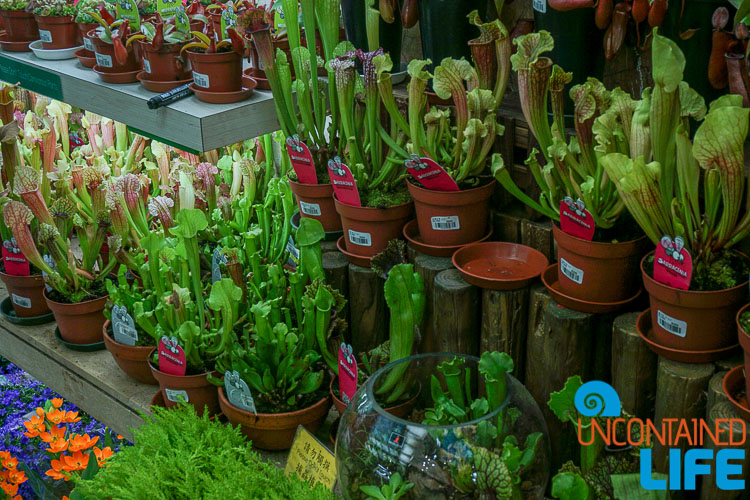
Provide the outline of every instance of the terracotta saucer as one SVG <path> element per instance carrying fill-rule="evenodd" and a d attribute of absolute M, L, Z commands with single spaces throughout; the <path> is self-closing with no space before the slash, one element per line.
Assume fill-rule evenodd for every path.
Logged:
<path fill-rule="evenodd" d="M 356 265 L 367 268 L 371 267 L 371 257 L 362 256 L 348 252 L 345 247 L 345 235 L 342 235 L 337 241 L 337 247 L 339 251 L 345 255 L 348 261 Z"/>
<path fill-rule="evenodd" d="M 259 73 L 255 68 L 248 68 L 243 71 L 243 77 L 250 77 L 257 81 L 257 88 L 260 90 L 271 90 L 271 88 L 267 78 Z M 244 79 L 243 84 L 244 86 Z"/>
<path fill-rule="evenodd" d="M 137 75 L 141 70 L 137 70 L 129 72 L 117 73 L 107 73 L 100 71 L 99 66 L 95 65 L 93 68 L 93 70 L 100 78 L 103 82 L 113 84 L 120 84 L 137 83 Z"/>
<path fill-rule="evenodd" d="M 80 344 L 72 343 L 67 341 L 62 338 L 58 326 L 55 329 L 55 336 L 58 341 L 64 346 L 69 349 L 76 351 L 83 352 L 92 352 L 102 350 L 104 350 L 106 347 L 103 340 L 102 341 L 88 344 Z"/>
<path fill-rule="evenodd" d="M 146 77 L 149 74 L 144 71 L 141 71 L 136 75 L 138 80 L 144 88 L 146 90 L 150 92 L 159 93 L 167 92 L 179 86 L 181 86 L 191 82 L 192 78 L 183 80 L 171 81 L 157 81 L 147 80 Z"/>
<path fill-rule="evenodd" d="M 8 36 L 7 33 L 3 33 L 0 37 L 0 46 L 4 51 L 11 52 L 30 52 L 29 44 L 33 41 L 15 42 L 8 40 Z"/>
<path fill-rule="evenodd" d="M 258 81 L 253 77 L 243 73 L 242 78 L 242 86 L 245 88 L 250 88 L 254 89 L 258 87 Z"/>
<path fill-rule="evenodd" d="M 242 87 L 242 90 L 233 92 L 210 92 L 202 90 L 193 83 L 189 87 L 195 94 L 198 99 L 204 102 L 216 104 L 225 104 L 239 102 L 248 99 L 255 89 Z"/>
<path fill-rule="evenodd" d="M 557 303 L 572 310 L 587 313 L 598 313 L 596 314 L 615 312 L 632 305 L 639 299 L 643 292 L 641 287 L 635 295 L 622 301 L 609 303 L 587 302 L 567 295 L 561 292 L 559 288 L 558 268 L 559 264 L 555 263 L 547 267 L 542 274 L 542 282 L 548 290 L 550 294 Z"/>
<path fill-rule="evenodd" d="M 739 416 L 745 420 L 750 421 L 750 406 L 747 397 L 744 373 L 744 365 L 740 365 L 729 371 L 724 377 L 722 382 L 722 386 L 725 394 L 734 407 Z"/>
<path fill-rule="evenodd" d="M 487 234 L 479 240 L 462 245 L 443 246 L 435 245 L 430 245 L 423 242 L 418 230 L 417 220 L 415 219 L 405 225 L 402 232 L 407 241 L 412 244 L 415 250 L 426 255 L 441 257 L 451 257 L 455 251 L 472 244 L 486 241 L 493 234 L 493 229 L 491 225 Z"/>
<path fill-rule="evenodd" d="M 636 327 L 640 336 L 647 344 L 650 349 L 657 354 L 667 359 L 678 362 L 689 363 L 707 363 L 726 358 L 730 354 L 738 348 L 739 344 L 715 350 L 707 351 L 688 351 L 669 348 L 657 343 L 654 339 L 651 318 L 651 313 L 650 308 L 642 312 L 638 317 Z"/>
<path fill-rule="evenodd" d="M 96 64 L 96 57 L 91 57 L 84 55 L 86 49 L 81 49 L 75 52 L 75 56 L 79 61 L 81 65 L 87 68 L 93 68 Z"/>
<path fill-rule="evenodd" d="M 454 253 L 452 259 L 453 265 L 459 270 L 466 281 L 481 288 L 497 290 L 513 290 L 525 287 L 537 278 L 548 264 L 547 258 L 540 252 L 527 246 L 508 242 L 483 242 L 465 246 Z"/>

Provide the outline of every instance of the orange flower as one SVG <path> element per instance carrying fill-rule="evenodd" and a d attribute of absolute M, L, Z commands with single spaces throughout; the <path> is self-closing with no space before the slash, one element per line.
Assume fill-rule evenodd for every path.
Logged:
<path fill-rule="evenodd" d="M 80 421 L 81 420 L 78 416 L 78 411 L 75 412 L 69 411 L 65 413 L 64 422 L 67 423 L 76 423 Z"/>
<path fill-rule="evenodd" d="M 41 433 L 46 432 L 46 428 L 43 416 L 38 416 L 36 417 L 31 417 L 29 421 L 24 422 L 25 427 L 26 427 L 28 432 L 24 433 L 25 436 L 31 438 L 39 436 Z"/>
<path fill-rule="evenodd" d="M 4 482 L 0 484 L 0 488 L 5 494 L 9 496 L 15 496 L 18 490 L 18 485 L 17 485 Z"/>
<path fill-rule="evenodd" d="M 1 462 L 2 466 L 6 469 L 12 470 L 16 469 L 16 468 L 18 464 L 18 460 L 15 458 L 8 455 L 7 457 L 3 457 Z"/>
<path fill-rule="evenodd" d="M 92 439 L 88 434 L 82 436 L 77 434 L 70 437 L 70 451 L 75 452 L 85 450 L 95 445 L 100 437 L 97 436 Z"/>
<path fill-rule="evenodd" d="M 68 458 L 63 455 L 60 460 L 56 460 L 52 459 L 49 464 L 53 467 L 49 470 L 45 474 L 55 480 L 63 479 L 68 482 L 70 476 L 64 472 L 65 465 L 63 458 Z"/>
<path fill-rule="evenodd" d="M 44 416 L 44 409 L 40 407 L 39 407 L 35 410 L 37 415 L 41 417 Z"/>
<path fill-rule="evenodd" d="M 65 471 L 69 471 L 84 470 L 88 467 L 89 455 L 78 451 L 71 456 L 63 456 L 62 459 L 64 460 L 65 464 L 63 468 Z"/>
<path fill-rule="evenodd" d="M 110 447 L 105 447 L 104 449 L 100 449 L 94 446 L 93 451 L 97 460 L 99 467 L 103 467 L 107 466 L 107 460 L 114 454 Z"/>
<path fill-rule="evenodd" d="M 16 467 L 11 467 L 7 464 L 11 463 L 11 461 L 13 458 L 8 451 L 0 451 L 0 465 L 1 465 L 5 468 L 14 468 Z"/>
<path fill-rule="evenodd" d="M 11 483 L 16 485 L 21 484 L 27 480 L 24 472 L 17 470 L 9 470 L 7 476 L 7 481 Z"/>
<path fill-rule="evenodd" d="M 58 409 L 62 406 L 63 402 L 63 399 L 61 398 L 53 398 L 51 402 L 53 407 Z"/>
<path fill-rule="evenodd" d="M 54 425 L 57 425 L 64 422 L 66 416 L 66 412 L 62 410 L 50 410 L 50 411 L 46 413 L 47 420 Z"/>
<path fill-rule="evenodd" d="M 126 439 L 123 437 L 125 436 L 123 436 L 119 434 L 117 435 L 117 439 L 122 440 Z"/>
<path fill-rule="evenodd" d="M 54 453 L 58 453 L 64 451 L 68 446 L 68 442 L 65 437 L 66 429 L 65 427 L 52 427 L 49 432 L 45 432 L 40 435 L 40 438 L 45 442 L 50 444 L 50 447 L 46 450 Z"/>

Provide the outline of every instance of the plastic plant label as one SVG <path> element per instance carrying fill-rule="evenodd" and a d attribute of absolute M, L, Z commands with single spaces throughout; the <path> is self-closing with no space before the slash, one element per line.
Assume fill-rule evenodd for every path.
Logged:
<path fill-rule="evenodd" d="M 138 10 L 138 3 L 134 0 L 116 0 L 116 18 L 129 20 L 129 25 L 132 31 L 135 32 L 140 31 L 140 18 Z"/>
<path fill-rule="evenodd" d="M 92 40 L 87 37 L 83 37 L 83 44 L 85 49 L 93 52 L 95 49 Z"/>
<path fill-rule="evenodd" d="M 96 64 L 101 67 L 107 68 L 111 68 L 113 66 L 112 63 L 112 57 L 108 55 L 97 53 L 95 53 Z"/>
<path fill-rule="evenodd" d="M 409 159 L 405 160 L 404 164 L 411 176 L 427 189 L 438 191 L 460 191 L 459 187 L 446 171 L 433 160 L 425 157 L 420 157 L 416 154 L 412 154 Z"/>
<path fill-rule="evenodd" d="M 190 33 L 190 22 L 185 10 L 184 6 L 181 5 L 176 8 L 174 16 L 175 18 L 175 26 L 177 31 L 183 33 Z"/>
<path fill-rule="evenodd" d="M 157 0 L 157 10 L 162 17 L 162 18 L 166 18 L 174 16 L 177 8 L 182 6 L 182 2 L 179 0 Z"/>
<path fill-rule="evenodd" d="M 284 471 L 285 475 L 289 476 L 295 473 L 299 479 L 315 484 L 319 483 L 332 490 L 336 479 L 336 470 L 334 454 L 314 436 L 301 425 L 299 425 L 289 453 Z"/>
<path fill-rule="evenodd" d="M 338 359 L 339 367 L 339 389 L 342 401 L 347 404 L 352 400 L 356 392 L 357 388 L 358 373 L 357 364 L 351 345 L 341 342 Z"/>
<path fill-rule="evenodd" d="M 340 156 L 328 161 L 328 173 L 335 195 L 339 202 L 352 206 L 361 206 L 360 196 L 353 176 L 348 166 L 341 162 Z"/>
<path fill-rule="evenodd" d="M 32 306 L 30 298 L 17 295 L 18 294 L 11 293 L 11 299 L 12 303 L 18 306 L 23 308 L 30 309 Z"/>
<path fill-rule="evenodd" d="M 220 265 L 227 263 L 227 259 L 217 247 L 213 252 L 211 269 L 212 271 L 212 284 L 222 279 L 222 275 Z"/>
<path fill-rule="evenodd" d="M 228 28 L 233 28 L 235 25 L 237 17 L 234 7 L 233 3 L 231 0 L 222 11 L 221 14 L 220 31 L 222 40 L 229 38 L 227 31 Z"/>
<path fill-rule="evenodd" d="M 356 231 L 349 229 L 348 234 L 349 241 L 353 244 L 360 246 L 364 246 L 368 247 L 372 246 L 372 239 L 370 233 L 365 233 Z"/>
<path fill-rule="evenodd" d="M 299 260 L 300 254 L 299 250 L 294 243 L 293 239 L 290 234 L 286 247 L 286 250 L 290 253 L 290 257 L 296 264 Z"/>
<path fill-rule="evenodd" d="M 40 39 L 43 42 L 50 43 L 53 41 L 52 36 L 50 31 L 46 30 L 40 30 L 42 29 L 38 30 Z"/>
<path fill-rule="evenodd" d="M 286 138 L 286 147 L 292 163 L 292 166 L 297 176 L 298 180 L 301 184 L 317 184 L 317 176 L 312 156 L 308 148 L 305 143 L 301 141 L 298 134 Z"/>
<path fill-rule="evenodd" d="M 143 70 L 148 73 L 150 74 L 151 73 L 151 69 L 150 62 L 148 59 L 144 58 L 142 60 L 143 66 Z"/>
<path fill-rule="evenodd" d="M 132 317 L 128 312 L 126 307 L 121 305 L 113 305 L 111 312 L 112 329 L 115 341 L 122 344 L 134 347 L 138 339 L 138 334 Z"/>
<path fill-rule="evenodd" d="M 165 334 L 160 340 L 158 347 L 159 370 L 168 374 L 180 376 L 184 376 L 186 372 L 186 356 L 184 350 L 178 343 L 176 337 L 167 337 Z"/>
<path fill-rule="evenodd" d="M 595 231 L 595 225 L 592 214 L 587 210 L 583 201 L 579 199 L 575 201 L 570 197 L 566 196 L 560 203 L 560 227 L 562 231 L 575 237 L 588 241 L 592 241 Z"/>
<path fill-rule="evenodd" d="M 299 203 L 301 213 L 306 215 L 313 216 L 319 216 L 322 214 L 321 209 L 319 204 L 313 203 L 308 203 L 300 200 Z"/>
<path fill-rule="evenodd" d="M 186 403 L 189 402 L 189 398 L 187 392 L 183 390 L 176 390 L 165 388 L 166 397 L 169 401 L 177 403 L 182 401 Z"/>
<path fill-rule="evenodd" d="M 672 317 L 664 313 L 660 310 L 657 310 L 657 322 L 659 326 L 670 333 L 685 339 L 687 331 L 687 324 L 686 322 Z"/>
<path fill-rule="evenodd" d="M 57 269 L 53 259 L 52 258 L 49 254 L 44 254 L 42 257 L 45 263 L 53 269 Z M 46 282 L 48 275 L 48 274 L 43 271 L 42 272 L 42 276 L 45 281 L 45 288 L 48 293 L 52 291 L 52 287 L 48 284 Z"/>
<path fill-rule="evenodd" d="M 456 230 L 460 229 L 460 222 L 458 216 L 436 216 L 431 218 L 431 226 L 433 230 L 440 231 Z"/>
<path fill-rule="evenodd" d="M 688 290 L 690 285 L 692 274 L 692 259 L 686 248 L 684 248 L 684 240 L 678 236 L 673 240 L 668 236 L 664 235 L 655 249 L 653 275 L 654 279 L 658 282 L 674 288 Z"/>
<path fill-rule="evenodd" d="M 532 5 L 534 10 L 541 13 L 546 13 L 546 0 L 532 0 Z"/>
<path fill-rule="evenodd" d="M 193 80 L 196 86 L 203 88 L 209 88 L 210 84 L 210 80 L 208 75 L 199 73 L 193 71 Z"/>
<path fill-rule="evenodd" d="M 257 415 L 256 407 L 248 385 L 240 376 L 236 370 L 231 371 L 227 370 L 224 379 L 224 386 L 230 404 L 240 409 L 251 412 Z"/>
<path fill-rule="evenodd" d="M 583 284 L 584 271 L 576 267 L 571 264 L 563 258 L 560 258 L 560 270 L 562 274 L 572 281 L 578 284 Z"/>
<path fill-rule="evenodd" d="M 18 247 L 14 238 L 9 239 L 11 240 L 4 240 L 2 247 L 2 257 L 5 268 L 5 273 L 9 275 L 18 276 L 30 276 L 30 265 L 28 260 Z"/>

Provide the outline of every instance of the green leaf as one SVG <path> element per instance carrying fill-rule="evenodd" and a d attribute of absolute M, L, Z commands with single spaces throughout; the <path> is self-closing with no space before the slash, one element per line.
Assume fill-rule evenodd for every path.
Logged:
<path fill-rule="evenodd" d="M 670 497 L 667 490 L 646 490 L 641 487 L 640 480 L 640 474 L 635 473 L 633 474 L 614 474 L 609 476 L 612 483 L 615 499 L 622 500 L 665 500 Z M 667 479 L 668 475 L 660 473 L 653 473 L 651 478 L 659 480 Z"/>
<path fill-rule="evenodd" d="M 653 29 L 652 51 L 653 79 L 655 84 L 663 87 L 665 91 L 672 92 L 676 90 L 683 79 L 683 73 L 685 68 L 686 62 L 684 55 L 680 49 L 674 41 L 658 34 L 658 28 Z"/>
<path fill-rule="evenodd" d="M 435 70 L 433 85 L 436 94 L 442 99 L 448 99 L 455 94 L 465 92 L 463 81 L 471 80 L 476 78 L 476 73 L 472 65 L 464 59 L 457 60 L 450 58 L 445 58 Z"/>
<path fill-rule="evenodd" d="M 565 500 L 587 500 L 593 498 L 592 492 L 584 479 L 578 474 L 570 472 L 558 473 L 553 479 L 551 493 L 554 498 Z"/>
<path fill-rule="evenodd" d="M 577 391 L 583 384 L 581 377 L 576 375 L 568 378 L 563 389 L 557 392 L 551 392 L 548 406 L 562 422 L 575 422 L 579 415 L 575 405 L 575 395 Z"/>
<path fill-rule="evenodd" d="M 517 47 L 516 53 L 511 56 L 511 62 L 514 71 L 527 69 L 538 60 L 543 53 L 550 51 L 554 49 L 554 40 L 551 34 L 545 30 L 538 31 L 521 36 L 515 39 L 514 43 Z"/>
<path fill-rule="evenodd" d="M 317 243 L 325 238 L 325 232 L 321 223 L 313 218 L 304 217 L 300 219 L 299 226 L 295 235 L 296 243 L 300 246 L 309 246 Z"/>
<path fill-rule="evenodd" d="M 199 231 L 206 229 L 208 226 L 208 221 L 204 213 L 199 209 L 184 209 L 179 211 L 176 217 L 178 225 L 169 230 L 174 234 L 187 239 L 195 237 Z"/>

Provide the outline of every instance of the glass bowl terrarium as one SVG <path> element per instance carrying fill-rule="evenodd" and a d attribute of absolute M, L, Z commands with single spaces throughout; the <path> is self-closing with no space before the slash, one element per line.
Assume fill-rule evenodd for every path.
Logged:
<path fill-rule="evenodd" d="M 339 488 L 346 499 L 388 498 L 419 499 L 542 499 L 549 475 L 549 441 L 543 416 L 537 404 L 519 381 L 510 375 L 513 365 L 511 358 L 504 353 L 486 352 L 481 357 L 443 353 L 415 355 L 389 364 L 379 370 L 360 387 L 342 417 L 336 440 L 336 459 Z M 417 396 L 410 399 L 414 406 L 406 417 L 398 418 L 383 409 L 416 387 L 421 388 Z"/>

